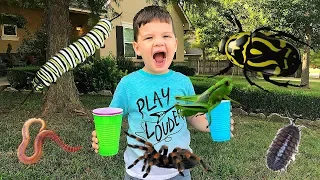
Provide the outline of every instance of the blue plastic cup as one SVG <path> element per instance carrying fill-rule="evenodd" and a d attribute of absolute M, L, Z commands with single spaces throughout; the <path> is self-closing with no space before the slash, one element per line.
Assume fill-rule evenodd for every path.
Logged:
<path fill-rule="evenodd" d="M 210 113 L 211 117 L 211 123 L 209 127 L 210 129 L 210 133 L 213 141 L 216 142 L 220 142 L 229 141 L 231 138 L 230 126 L 231 120 L 231 105 L 230 100 L 222 100 L 221 103 L 208 113 Z M 206 114 L 208 120 L 209 117 L 207 113 L 207 115 Z"/>

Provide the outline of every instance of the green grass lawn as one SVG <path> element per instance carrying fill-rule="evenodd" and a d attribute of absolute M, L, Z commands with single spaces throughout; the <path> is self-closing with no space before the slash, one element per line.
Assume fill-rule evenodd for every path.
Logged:
<path fill-rule="evenodd" d="M 3 92 L 0 97 L 0 179 L 115 179 L 123 179 L 124 169 L 123 153 L 125 149 L 126 143 L 124 134 L 121 135 L 120 149 L 117 155 L 110 157 L 102 157 L 92 151 L 91 146 L 91 133 L 94 128 L 93 124 L 89 123 L 87 118 L 82 116 L 67 117 L 62 114 L 56 114 L 46 119 L 47 129 L 53 130 L 60 135 L 63 141 L 70 145 L 74 146 L 81 145 L 83 149 L 75 153 L 66 153 L 51 141 L 47 140 L 43 146 L 43 154 L 39 162 L 33 165 L 25 165 L 19 162 L 16 154 L 17 148 L 22 141 L 21 130 L 24 122 L 30 118 L 36 117 L 40 114 L 42 97 L 42 94 L 33 94 L 24 105 L 16 109 L 12 109 L 27 95 L 20 93 L 13 93 Z M 266 168 L 265 161 L 266 152 L 278 129 L 282 127 L 288 123 L 274 122 L 268 122 L 262 119 L 240 116 L 233 116 L 236 123 L 234 132 L 235 136 L 232 140 L 224 143 L 213 143 L 209 134 L 197 131 L 190 127 L 192 140 L 191 145 L 194 152 L 204 159 L 211 168 L 213 172 L 209 173 L 204 172 L 200 165 L 191 170 L 193 179 L 318 179 L 320 176 L 320 139 L 319 122 L 298 122 L 298 124 L 303 124 L 309 127 L 302 130 L 302 138 L 298 154 L 295 161 L 289 165 L 287 172 L 279 173 L 272 172 Z M 109 103 L 110 98 L 99 96 L 92 96 L 87 95 L 81 96 L 81 100 L 88 109 L 93 109 L 97 107 L 104 107 Z M 39 129 L 40 125 L 35 125 L 31 127 L 31 137 L 34 137 Z M 33 138 L 27 152 L 30 156 L 33 152 Z M 127 128 L 126 123 L 123 123 L 123 129 Z"/>

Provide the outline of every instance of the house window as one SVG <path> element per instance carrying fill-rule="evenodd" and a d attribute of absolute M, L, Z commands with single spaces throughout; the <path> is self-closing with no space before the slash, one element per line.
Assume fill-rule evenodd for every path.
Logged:
<path fill-rule="evenodd" d="M 17 25 L 9 24 L 3 24 L 1 27 L 1 31 L 2 31 L 1 35 L 1 39 L 4 40 L 19 40 L 19 38 L 17 36 Z"/>
<path fill-rule="evenodd" d="M 16 38 L 17 34 L 17 27 L 16 25 L 4 24 L 3 33 L 5 35 L 11 36 L 15 36 Z"/>
<path fill-rule="evenodd" d="M 129 27 L 123 27 L 123 32 L 124 48 L 124 56 L 127 57 L 135 57 L 136 55 L 133 47 L 132 44 L 134 41 L 133 29 Z"/>

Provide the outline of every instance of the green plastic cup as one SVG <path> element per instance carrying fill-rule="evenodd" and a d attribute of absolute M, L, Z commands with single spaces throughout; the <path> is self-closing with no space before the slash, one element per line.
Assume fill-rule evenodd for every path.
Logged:
<path fill-rule="evenodd" d="M 101 108 L 95 109 L 92 111 L 93 115 L 95 128 L 97 136 L 99 149 L 98 150 L 99 154 L 102 156 L 112 156 L 117 154 L 119 150 L 120 132 L 121 131 L 122 115 L 123 110 L 120 108 L 114 108 L 109 107 L 105 108 Z"/>

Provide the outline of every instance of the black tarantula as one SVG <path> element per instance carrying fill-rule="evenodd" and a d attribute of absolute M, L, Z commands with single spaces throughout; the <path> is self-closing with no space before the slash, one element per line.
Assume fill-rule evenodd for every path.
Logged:
<path fill-rule="evenodd" d="M 155 165 L 159 167 L 166 168 L 176 168 L 182 176 L 184 176 L 183 171 L 185 169 L 189 169 L 194 167 L 200 162 L 203 167 L 206 171 L 211 171 L 208 166 L 204 163 L 202 159 L 188 150 L 177 147 L 170 153 L 168 155 L 168 147 L 165 145 L 161 146 L 159 152 L 155 150 L 153 144 L 133 135 L 126 132 L 125 133 L 125 134 L 132 138 L 133 138 L 142 143 L 146 145 L 146 146 L 133 145 L 129 144 L 128 145 L 129 147 L 138 149 L 145 150 L 145 153 L 133 162 L 128 168 L 129 169 L 136 165 L 140 160 L 144 160 L 144 164 L 142 168 L 142 172 L 146 169 L 146 172 L 143 176 L 144 179 L 150 172 L 151 168 L 151 166 Z"/>

